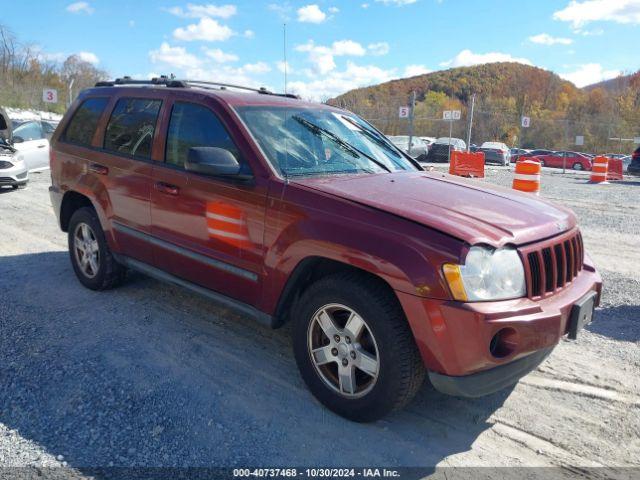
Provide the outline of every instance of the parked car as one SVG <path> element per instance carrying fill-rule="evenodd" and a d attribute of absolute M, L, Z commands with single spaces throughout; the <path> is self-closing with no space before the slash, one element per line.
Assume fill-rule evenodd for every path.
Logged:
<path fill-rule="evenodd" d="M 427 162 L 443 162 L 445 163 L 449 161 L 449 151 L 466 151 L 466 144 L 464 140 L 457 138 L 442 137 L 437 139 L 435 143 L 431 147 L 427 155 Z"/>
<path fill-rule="evenodd" d="M 0 108 L 0 186 L 10 186 L 15 189 L 26 186 L 28 179 L 28 170 L 26 165 L 22 156 L 16 154 L 16 150 L 12 145 L 12 133 L 13 127 L 12 123 L 4 109 Z"/>
<path fill-rule="evenodd" d="M 592 159 L 585 155 L 577 152 L 567 151 L 559 151 L 548 154 L 534 156 L 540 161 L 542 166 L 554 168 L 564 168 L 576 170 L 591 170 L 592 166 Z"/>
<path fill-rule="evenodd" d="M 517 162 L 519 158 L 521 155 L 525 155 L 531 152 L 531 150 L 518 148 L 511 148 L 510 153 L 511 151 L 511 162 Z"/>
<path fill-rule="evenodd" d="M 17 154 L 22 157 L 27 167 L 30 172 L 45 170 L 49 168 L 49 139 L 55 129 L 54 124 L 48 122 L 34 121 L 28 121 L 21 124 L 13 130 L 13 147 L 17 150 Z"/>
<path fill-rule="evenodd" d="M 632 159 L 632 155 L 628 155 L 622 158 L 623 168 L 623 172 L 627 172 L 627 171 Z"/>
<path fill-rule="evenodd" d="M 501 142 L 484 142 L 478 150 L 484 153 L 485 163 L 496 163 L 505 166 L 510 165 L 511 157 L 511 153 L 508 146 Z"/>
<path fill-rule="evenodd" d="M 50 195 L 60 227 L 68 234 L 70 260 L 78 280 L 87 288 L 101 291 L 122 283 L 127 268 L 188 288 L 273 328 L 292 321 L 293 351 L 302 376 L 312 393 L 328 408 L 354 421 L 372 421 L 410 401 L 427 375 L 437 390 L 459 396 L 482 396 L 508 386 L 539 365 L 565 335 L 574 338 L 600 302 L 601 280 L 585 251 L 575 215 L 566 208 L 528 194 L 423 171 L 417 162 L 403 155 L 374 127 L 348 111 L 262 90 L 241 91 L 179 80 L 159 79 L 128 86 L 129 79 L 102 83 L 81 93 L 52 137 Z M 245 394 L 261 397 L 248 382 Z"/>
<path fill-rule="evenodd" d="M 412 140 L 411 148 L 409 148 L 409 136 L 390 136 L 389 139 L 394 145 L 404 152 L 408 154 L 413 158 L 419 161 L 424 161 L 427 155 L 428 149 L 427 145 L 418 137 L 413 137 Z"/>
<path fill-rule="evenodd" d="M 640 147 L 638 147 L 633 153 L 631 157 L 631 161 L 627 168 L 626 173 L 633 175 L 640 175 Z"/>
<path fill-rule="evenodd" d="M 436 138 L 434 137 L 430 137 L 423 136 L 419 137 L 427 147 L 428 150 L 434 142 L 435 144 Z"/>

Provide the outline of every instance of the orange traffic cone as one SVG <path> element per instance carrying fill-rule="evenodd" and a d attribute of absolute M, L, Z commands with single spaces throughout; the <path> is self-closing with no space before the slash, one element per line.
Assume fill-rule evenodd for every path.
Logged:
<path fill-rule="evenodd" d="M 590 183 L 603 184 L 609 183 L 607 181 L 608 164 L 609 160 L 607 156 L 598 156 L 593 160 L 592 171 L 590 179 Z"/>
<path fill-rule="evenodd" d="M 531 160 L 523 160 L 517 162 L 516 165 L 512 188 L 521 191 L 539 195 L 540 188 L 541 166 L 539 162 Z"/>

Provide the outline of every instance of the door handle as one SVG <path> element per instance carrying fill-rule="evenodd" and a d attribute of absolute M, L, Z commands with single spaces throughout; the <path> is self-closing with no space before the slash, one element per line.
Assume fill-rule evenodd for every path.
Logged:
<path fill-rule="evenodd" d="M 108 167 L 99 164 L 93 163 L 91 163 L 88 168 L 90 172 L 96 173 L 102 175 L 107 175 L 109 171 Z"/>
<path fill-rule="evenodd" d="M 44 148 L 47 146 L 45 145 L 38 145 L 37 148 Z"/>
<path fill-rule="evenodd" d="M 155 187 L 159 192 L 164 193 L 170 195 L 177 196 L 179 193 L 179 187 L 175 185 L 170 184 L 163 182 L 156 182 Z"/>

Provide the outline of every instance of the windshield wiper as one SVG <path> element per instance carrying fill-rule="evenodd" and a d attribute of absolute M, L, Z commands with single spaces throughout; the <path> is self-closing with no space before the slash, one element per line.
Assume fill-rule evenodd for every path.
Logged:
<path fill-rule="evenodd" d="M 352 119 L 341 114 L 341 118 L 353 125 L 362 131 L 362 133 L 379 145 L 383 147 L 387 150 L 393 153 L 396 157 L 400 157 L 396 150 L 395 150 L 376 132 L 358 123 Z"/>
<path fill-rule="evenodd" d="M 347 142 L 343 140 L 333 133 L 303 118 L 298 115 L 294 115 L 292 118 L 314 133 L 320 133 L 326 136 L 346 150 L 359 155 L 367 159 L 390 173 L 392 172 L 386 165 Z"/>

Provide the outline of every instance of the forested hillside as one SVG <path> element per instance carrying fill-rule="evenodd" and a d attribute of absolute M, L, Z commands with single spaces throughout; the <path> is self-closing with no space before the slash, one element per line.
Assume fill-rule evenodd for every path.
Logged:
<path fill-rule="evenodd" d="M 0 105 L 9 107 L 26 108 L 63 113 L 68 103 L 69 85 L 73 79 L 73 90 L 76 94 L 81 90 L 95 84 L 95 82 L 106 77 L 106 73 L 94 67 L 91 63 L 84 61 L 77 55 L 72 55 L 61 61 L 55 61 L 45 55 L 35 46 L 22 43 L 11 31 L 0 25 Z M 44 103 L 42 99 L 43 88 L 55 88 L 58 92 L 58 104 Z"/>
<path fill-rule="evenodd" d="M 442 121 L 442 110 L 462 110 L 462 120 L 453 124 L 453 135 L 465 139 L 472 94 L 476 94 L 472 140 L 475 144 L 490 140 L 499 140 L 511 145 L 521 145 L 526 147 L 575 148 L 575 135 L 585 136 L 585 145 L 579 149 L 598 151 L 626 150 L 630 146 L 609 139 L 615 137 L 629 138 L 640 135 L 640 73 L 630 76 L 619 90 L 596 85 L 592 88 L 580 89 L 552 72 L 518 63 L 495 63 L 476 66 L 456 68 L 388 82 L 379 85 L 353 90 L 328 102 L 349 109 L 368 119 L 388 134 L 407 134 L 408 121 L 398 118 L 398 106 L 407 105 L 412 91 L 416 91 L 415 130 L 418 135 L 447 136 L 449 131 L 449 123 Z M 524 129 L 519 128 L 521 115 L 531 117 L 531 127 Z"/>

